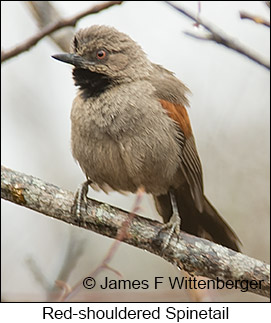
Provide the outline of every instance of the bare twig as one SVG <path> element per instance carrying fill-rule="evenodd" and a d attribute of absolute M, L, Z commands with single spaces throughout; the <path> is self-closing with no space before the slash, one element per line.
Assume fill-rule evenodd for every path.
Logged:
<path fill-rule="evenodd" d="M 73 230 L 70 230 L 69 241 L 66 248 L 65 256 L 60 268 L 57 276 L 55 285 L 51 286 L 51 288 L 46 288 L 47 294 L 47 301 L 53 301 L 57 300 L 61 297 L 63 297 L 67 294 L 71 292 L 71 288 L 67 288 L 68 285 L 63 282 L 67 282 L 69 277 L 76 266 L 79 260 L 83 253 L 85 246 L 85 240 L 76 236 Z M 61 296 L 59 296 L 60 289 L 58 289 L 62 287 Z M 65 293 L 62 293 L 64 289 Z"/>
<path fill-rule="evenodd" d="M 52 288 L 52 285 L 47 278 L 43 273 L 42 269 L 30 255 L 25 261 L 31 272 L 33 276 L 41 287 L 45 289 L 43 290 L 48 290 Z"/>
<path fill-rule="evenodd" d="M 121 210 L 93 200 L 89 200 L 87 216 L 84 219 L 84 228 L 112 238 L 119 238 L 118 233 L 125 223 L 131 221 L 126 233 L 121 240 L 126 243 L 148 251 L 161 257 L 171 263 L 193 275 L 207 277 L 213 279 L 230 280 L 235 281 L 238 288 L 241 288 L 241 281 L 245 281 L 249 282 L 248 291 L 268 297 L 270 294 L 270 267 L 266 264 L 260 261 L 216 244 L 210 241 L 193 236 L 182 231 L 180 237 L 173 236 L 168 246 L 164 251 L 162 247 L 167 238 L 168 233 L 162 230 L 163 225 L 158 222 L 135 215 L 132 216 Z M 78 219 L 71 213 L 71 209 L 74 199 L 73 193 L 61 189 L 54 185 L 46 183 L 37 178 L 20 173 L 1 166 L 1 197 L 12 202 L 73 225 L 78 225 Z M 262 282 L 260 286 L 254 287 L 249 283 L 254 282 Z"/>
<path fill-rule="evenodd" d="M 14 48 L 6 51 L 1 51 L 1 63 L 28 50 L 39 42 L 40 40 L 54 32 L 62 28 L 70 26 L 75 26 L 78 21 L 82 18 L 88 15 L 97 13 L 114 5 L 121 4 L 123 1 L 109 1 L 104 3 L 98 4 L 72 17 L 58 21 L 54 23 L 48 25 L 43 29 L 36 34 Z"/>
<path fill-rule="evenodd" d="M 270 70 L 270 63 L 266 60 L 255 53 L 250 49 L 246 48 L 243 44 L 241 44 L 224 33 L 208 22 L 190 12 L 182 7 L 174 5 L 174 4 L 168 1 L 164 1 L 176 10 L 188 17 L 198 24 L 204 27 L 209 33 L 206 37 L 200 36 L 195 35 L 197 34 L 185 32 L 186 34 L 195 38 L 202 40 L 208 40 L 213 41 L 224 46 L 233 50 L 247 57 L 258 64 Z"/>
<path fill-rule="evenodd" d="M 63 19 L 62 15 L 59 12 L 51 2 L 47 1 L 24 1 L 33 16 L 39 27 L 41 29 L 49 25 L 50 24 L 54 23 Z M 67 27 L 56 31 L 49 35 L 48 35 L 59 48 L 64 52 L 68 52 L 70 48 L 70 43 L 74 33 L 73 27 Z"/>
<path fill-rule="evenodd" d="M 246 19 L 251 20 L 256 23 L 259 24 L 261 24 L 270 28 L 270 21 L 265 20 L 264 18 L 247 13 L 243 11 L 240 11 L 240 18 L 242 19 Z"/>

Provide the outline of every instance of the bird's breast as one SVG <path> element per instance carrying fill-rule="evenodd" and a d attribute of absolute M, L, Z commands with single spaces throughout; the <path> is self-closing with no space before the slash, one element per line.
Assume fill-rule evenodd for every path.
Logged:
<path fill-rule="evenodd" d="M 107 97 L 99 98 L 94 101 L 89 100 L 85 101 L 78 97 L 74 100 L 71 114 L 72 128 L 71 140 L 73 156 L 79 163 L 88 178 L 100 186 L 107 185 L 116 190 L 135 192 L 139 186 L 143 185 L 147 192 L 154 194 L 164 194 L 174 182 L 174 178 L 179 170 L 180 157 L 180 149 L 177 139 L 177 131 L 173 122 L 167 115 L 159 103 L 147 96 L 145 102 L 140 96 L 127 96 L 122 91 L 122 96 Z"/>

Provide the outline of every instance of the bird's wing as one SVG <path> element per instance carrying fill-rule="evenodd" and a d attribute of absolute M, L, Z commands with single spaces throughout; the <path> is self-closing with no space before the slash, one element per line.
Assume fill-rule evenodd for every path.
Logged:
<path fill-rule="evenodd" d="M 183 83 L 182 83 L 170 72 L 157 65 L 153 65 L 156 70 L 152 82 L 156 90 L 155 93 L 160 102 L 162 107 L 166 110 L 169 116 L 175 121 L 178 126 L 179 134 L 179 138 L 178 138 L 181 149 L 180 157 L 181 161 L 180 166 L 189 185 L 193 199 L 194 199 L 197 208 L 201 213 L 203 210 L 204 197 L 203 190 L 202 169 L 200 160 L 197 151 L 187 111 L 185 107 L 189 104 L 186 95 L 188 90 Z"/>

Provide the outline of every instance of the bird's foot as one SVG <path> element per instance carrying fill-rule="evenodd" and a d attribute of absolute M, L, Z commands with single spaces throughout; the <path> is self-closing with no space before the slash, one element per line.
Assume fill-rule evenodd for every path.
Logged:
<path fill-rule="evenodd" d="M 88 180 L 81 184 L 80 184 L 75 194 L 74 201 L 71 211 L 74 216 L 80 227 L 84 227 L 85 225 L 85 220 L 84 220 L 87 215 L 87 211 L 88 199 L 87 201 L 88 186 L 91 182 Z"/>
<path fill-rule="evenodd" d="M 171 217 L 168 223 L 164 224 L 162 229 L 170 230 L 169 231 L 169 233 L 166 239 L 163 244 L 162 253 L 167 248 L 171 240 L 174 233 L 179 237 L 180 233 L 181 218 L 179 213 L 176 201 L 175 195 L 172 193 L 170 193 L 171 202 L 172 206 L 172 210 L 173 212 Z"/>

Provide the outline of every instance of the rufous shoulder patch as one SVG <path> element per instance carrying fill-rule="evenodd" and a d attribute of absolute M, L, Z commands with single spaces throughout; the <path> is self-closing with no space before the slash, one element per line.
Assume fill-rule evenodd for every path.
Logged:
<path fill-rule="evenodd" d="M 182 131 L 187 139 L 192 134 L 192 130 L 188 114 L 185 107 L 183 105 L 179 104 L 175 104 L 170 102 L 166 100 L 161 99 L 160 102 L 163 107 L 167 112 L 170 117 L 179 125 Z"/>

